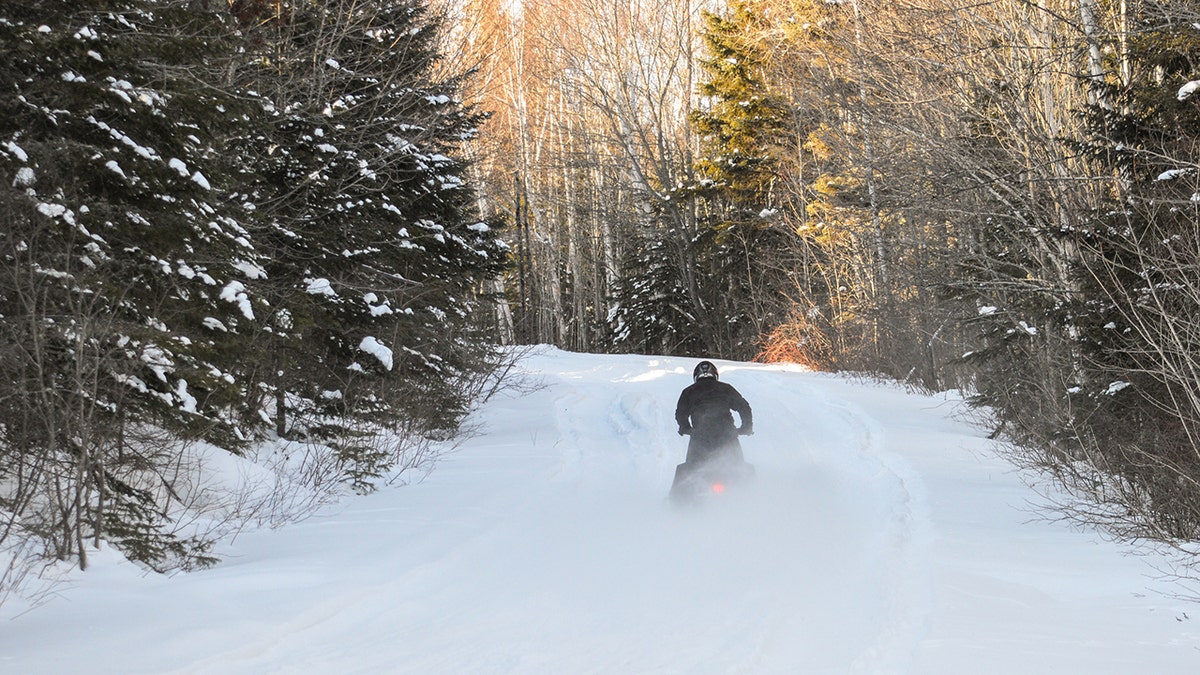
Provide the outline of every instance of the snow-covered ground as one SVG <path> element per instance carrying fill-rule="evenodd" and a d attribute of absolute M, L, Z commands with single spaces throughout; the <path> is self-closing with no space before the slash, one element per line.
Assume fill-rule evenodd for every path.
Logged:
<path fill-rule="evenodd" d="M 147 576 L 107 551 L 52 602 L 15 618 L 0 608 L 0 672 L 9 673 L 1152 673 L 1200 673 L 1200 608 L 1155 579 L 1154 557 L 1135 557 L 1101 537 L 1038 516 L 1038 500 L 977 429 L 955 414 L 963 412 L 955 396 L 924 396 L 790 367 L 718 362 L 723 379 L 738 388 L 754 407 L 757 433 L 742 442 L 759 475 L 754 491 L 692 513 L 671 508 L 664 498 L 687 441 L 676 434 L 672 408 L 696 361 L 672 358 L 580 355 L 545 349 L 523 362 L 545 385 L 532 393 L 500 395 L 480 413 L 484 432 L 444 460 L 424 482 L 346 501 L 341 507 L 279 530 L 245 533 L 224 551 L 224 561 L 213 569 L 174 577 Z"/>

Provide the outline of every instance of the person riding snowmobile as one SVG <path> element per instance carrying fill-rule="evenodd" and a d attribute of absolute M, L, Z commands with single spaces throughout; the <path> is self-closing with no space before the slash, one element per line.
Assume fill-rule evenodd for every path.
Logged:
<path fill-rule="evenodd" d="M 732 386 L 719 380 L 717 368 L 710 361 L 701 361 L 693 371 L 693 384 L 683 390 L 678 401 L 675 414 L 679 434 L 690 436 L 685 462 L 677 467 L 672 493 L 676 497 L 682 484 L 704 467 L 719 464 L 736 467 L 743 472 L 752 470 L 745 462 L 738 436 L 753 434 L 753 420 L 751 407 L 743 396 Z M 738 413 L 741 426 L 735 426 L 732 412 Z"/>

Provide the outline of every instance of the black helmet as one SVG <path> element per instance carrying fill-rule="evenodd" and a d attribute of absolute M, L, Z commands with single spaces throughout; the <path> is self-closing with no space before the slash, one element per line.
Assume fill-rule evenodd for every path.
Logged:
<path fill-rule="evenodd" d="M 708 361 L 702 361 L 694 368 L 693 375 L 694 383 L 704 378 L 718 379 L 718 372 L 716 366 L 712 363 Z"/>

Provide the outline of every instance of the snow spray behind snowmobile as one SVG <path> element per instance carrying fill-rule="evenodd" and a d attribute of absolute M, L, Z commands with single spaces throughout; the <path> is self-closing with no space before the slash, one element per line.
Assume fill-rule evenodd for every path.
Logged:
<path fill-rule="evenodd" d="M 712 457 L 704 461 L 685 462 L 677 465 L 674 479 L 669 495 L 672 502 L 678 504 L 688 504 L 706 500 L 723 498 L 730 493 L 736 493 L 744 489 L 754 478 L 756 474 L 754 466 L 735 456 Z"/>

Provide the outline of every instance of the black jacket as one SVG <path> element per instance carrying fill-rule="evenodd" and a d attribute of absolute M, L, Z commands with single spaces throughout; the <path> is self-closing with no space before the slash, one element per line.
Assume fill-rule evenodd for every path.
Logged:
<path fill-rule="evenodd" d="M 741 451 L 737 436 L 739 432 L 746 434 L 752 433 L 753 423 L 751 407 L 735 388 L 728 384 L 711 378 L 703 378 L 683 390 L 678 401 L 675 416 L 681 434 L 692 434 L 689 443 L 687 461 L 697 460 L 723 450 L 735 453 L 740 459 Z M 739 414 L 741 427 L 735 427 L 731 411 Z"/>

